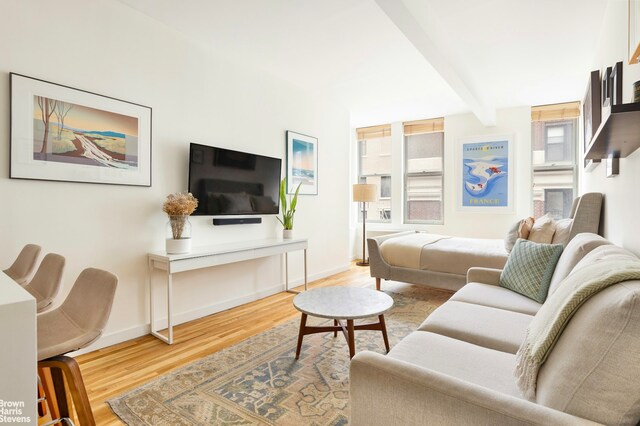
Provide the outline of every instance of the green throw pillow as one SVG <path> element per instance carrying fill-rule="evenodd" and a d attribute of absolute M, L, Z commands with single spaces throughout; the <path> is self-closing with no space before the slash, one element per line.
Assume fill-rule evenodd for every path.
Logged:
<path fill-rule="evenodd" d="M 510 254 L 500 277 L 500 286 L 511 290 L 541 303 L 546 300 L 551 279 L 557 263 L 563 251 L 563 244 L 541 244 L 518 238 Z"/>

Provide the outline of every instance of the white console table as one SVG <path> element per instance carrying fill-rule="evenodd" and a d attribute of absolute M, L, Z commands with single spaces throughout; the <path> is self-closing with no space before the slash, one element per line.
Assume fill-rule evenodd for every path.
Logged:
<path fill-rule="evenodd" d="M 307 239 L 270 239 L 232 243 L 211 246 L 195 247 L 190 253 L 182 254 L 168 254 L 164 251 L 157 251 L 148 253 L 148 279 L 150 298 L 150 316 L 151 334 L 169 344 L 173 344 L 172 281 L 172 275 L 181 272 L 265 257 L 284 254 L 285 258 L 285 291 L 293 293 L 299 293 L 288 288 L 288 253 L 292 251 L 304 250 L 304 279 L 305 291 L 307 287 L 307 249 L 308 243 Z M 154 292 L 154 286 L 152 275 L 154 269 L 164 270 L 166 274 L 167 296 L 167 335 L 160 333 L 156 326 Z"/>

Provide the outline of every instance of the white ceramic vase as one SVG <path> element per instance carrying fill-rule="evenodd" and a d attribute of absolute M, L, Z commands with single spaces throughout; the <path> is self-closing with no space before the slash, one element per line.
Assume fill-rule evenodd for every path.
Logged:
<path fill-rule="evenodd" d="M 192 247 L 191 238 L 182 238 L 178 239 L 168 238 L 166 240 L 166 250 L 167 254 L 180 254 L 189 253 Z"/>
<path fill-rule="evenodd" d="M 288 230 L 289 229 L 283 229 L 283 239 L 293 239 L 293 231 L 292 229 Z"/>

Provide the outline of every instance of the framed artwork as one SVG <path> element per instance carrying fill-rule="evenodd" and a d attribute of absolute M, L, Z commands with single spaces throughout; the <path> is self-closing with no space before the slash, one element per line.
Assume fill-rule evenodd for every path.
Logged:
<path fill-rule="evenodd" d="M 513 166 L 514 150 L 513 136 L 507 135 L 490 135 L 463 139 L 459 141 L 458 156 L 458 183 L 460 194 L 458 198 L 458 210 L 465 210 L 494 213 L 512 213 L 514 204 L 513 175 L 511 168 Z"/>
<path fill-rule="evenodd" d="M 152 110 L 148 107 L 18 74 L 10 73 L 11 95 L 11 129 L 10 178 L 143 186 L 151 187 L 151 162 Z"/>
<path fill-rule="evenodd" d="M 299 194 L 314 195 L 318 195 L 318 143 L 317 138 L 290 131 L 286 131 L 287 163 L 287 169 L 286 174 L 288 187 L 286 191 L 290 194 L 295 193 L 296 188 L 300 184 Z"/>
<path fill-rule="evenodd" d="M 612 74 L 612 67 L 607 67 L 605 71 L 604 75 L 602 79 L 602 88 L 601 95 L 602 107 L 606 107 L 611 104 Z"/>
<path fill-rule="evenodd" d="M 640 60 L 640 0 L 628 0 L 628 42 L 629 64 L 637 64 Z"/>
<path fill-rule="evenodd" d="M 610 76 L 610 89 L 611 105 L 619 105 L 623 103 L 622 95 L 623 93 L 623 80 L 622 76 L 623 70 L 623 63 L 618 61 L 612 69 Z"/>
<path fill-rule="evenodd" d="M 584 152 L 586 152 L 590 144 L 592 138 L 599 126 L 601 121 L 602 108 L 600 82 L 600 71 L 597 70 L 590 73 L 589 80 L 587 87 L 583 104 L 583 112 L 584 118 L 583 122 L 584 128 Z"/>

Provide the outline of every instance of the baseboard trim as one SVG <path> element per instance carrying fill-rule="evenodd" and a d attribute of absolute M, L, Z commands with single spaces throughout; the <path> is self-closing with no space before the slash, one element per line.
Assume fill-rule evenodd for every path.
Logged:
<path fill-rule="evenodd" d="M 174 317 L 174 326 L 210 315 L 257 300 L 261 299 L 280 292 L 284 291 L 284 281 L 283 283 L 264 290 L 221 302 L 216 304 L 198 308 L 185 312 L 179 314 Z M 86 348 L 67 354 L 70 356 L 77 356 L 150 334 L 150 322 L 123 330 L 116 331 L 105 334 L 97 341 Z M 349 270 L 349 265 L 347 264 L 342 266 L 308 276 L 308 283 Z M 297 287 L 304 284 L 304 277 L 290 281 L 289 288 Z M 157 320 L 156 324 L 160 327 L 166 326 L 166 317 Z"/>

